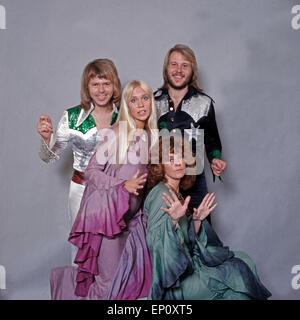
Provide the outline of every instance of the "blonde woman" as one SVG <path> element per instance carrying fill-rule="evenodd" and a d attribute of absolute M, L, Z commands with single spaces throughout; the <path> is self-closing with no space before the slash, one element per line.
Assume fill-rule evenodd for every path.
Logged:
<path fill-rule="evenodd" d="M 150 147 L 156 140 L 156 118 L 155 107 L 151 88 L 144 81 L 131 81 L 125 87 L 123 91 L 119 118 L 114 128 L 102 131 L 102 140 L 91 159 L 85 173 L 86 187 L 78 214 L 69 237 L 69 241 L 79 248 L 75 261 L 78 267 L 55 268 L 51 274 L 51 293 L 53 299 L 139 299 L 147 296 L 151 285 L 151 265 L 149 253 L 146 244 L 145 232 L 146 222 L 142 209 L 144 197 L 144 187 L 147 175 L 148 152 Z"/>

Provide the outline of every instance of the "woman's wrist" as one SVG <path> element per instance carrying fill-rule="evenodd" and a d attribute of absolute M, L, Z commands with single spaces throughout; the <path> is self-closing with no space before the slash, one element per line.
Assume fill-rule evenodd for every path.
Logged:
<path fill-rule="evenodd" d="M 128 187 L 128 180 L 125 180 L 123 185 L 125 189 L 129 192 Z"/>
<path fill-rule="evenodd" d="M 179 220 L 180 219 L 175 219 L 171 217 L 171 219 L 173 223 L 173 224 L 177 224 Z"/>
<path fill-rule="evenodd" d="M 198 217 L 194 218 L 193 216 L 193 221 L 197 221 L 201 222 L 204 221 L 200 218 Z"/>
<path fill-rule="evenodd" d="M 128 192 L 129 192 L 127 182 L 129 180 L 127 180 L 123 181 L 122 185 L 123 183 L 123 188 Z"/>

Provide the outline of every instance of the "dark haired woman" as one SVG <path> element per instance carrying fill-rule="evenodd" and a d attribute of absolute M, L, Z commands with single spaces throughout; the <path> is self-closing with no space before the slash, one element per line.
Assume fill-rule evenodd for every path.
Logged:
<path fill-rule="evenodd" d="M 179 191 L 180 187 L 189 188 L 194 180 L 193 176 L 186 175 L 186 163 L 179 154 L 174 152 L 174 145 L 171 140 L 169 151 L 170 162 L 162 164 L 162 150 L 167 151 L 162 145 L 162 139 L 159 139 L 159 161 L 148 165 L 148 183 L 151 190 L 146 199 L 144 209 L 147 215 L 147 244 L 151 252 L 152 266 L 152 285 L 148 298 L 155 300 L 167 300 L 238 299 L 267 299 L 271 294 L 263 285 L 258 278 L 254 263 L 245 253 L 230 251 L 228 247 L 224 247 L 213 229 L 205 219 L 216 206 L 214 194 L 207 194 L 197 209 L 195 207 L 192 213 L 188 213 L 189 196 L 184 200 Z"/>

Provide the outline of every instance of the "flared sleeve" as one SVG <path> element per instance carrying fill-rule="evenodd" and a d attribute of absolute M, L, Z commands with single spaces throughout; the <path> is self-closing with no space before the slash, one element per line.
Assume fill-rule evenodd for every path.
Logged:
<path fill-rule="evenodd" d="M 57 128 L 56 133 L 51 136 L 50 146 L 48 146 L 45 142 L 43 138 L 41 138 L 39 155 L 41 159 L 42 160 L 47 163 L 51 163 L 57 160 L 59 160 L 59 156 L 61 153 L 67 146 L 69 142 L 70 132 L 68 122 L 68 113 L 66 110 L 63 115 L 58 124 Z"/>
<path fill-rule="evenodd" d="M 166 206 L 162 199 L 163 192 L 169 193 L 168 189 L 163 184 L 159 184 L 150 192 L 145 202 L 144 209 L 147 215 L 147 233 L 146 237 L 148 247 L 151 253 L 152 269 L 152 283 L 150 292 L 148 298 L 153 300 L 174 299 L 182 299 L 183 297 L 179 287 L 180 278 L 183 274 L 193 272 L 192 262 L 187 251 L 184 246 L 184 236 L 179 223 L 175 231 L 170 215 L 159 208 Z M 170 290 L 178 288 L 180 290 Z"/>
<path fill-rule="evenodd" d="M 90 160 L 87 168 L 84 175 L 85 179 L 85 184 L 88 186 L 93 186 L 94 189 L 105 191 L 115 187 L 126 180 L 120 178 L 116 176 L 110 175 L 105 172 L 106 166 L 114 163 L 115 153 L 106 156 L 102 156 L 108 153 L 108 149 L 113 149 L 116 143 L 111 143 L 107 145 L 99 143 L 96 151 Z M 99 159 L 101 161 L 99 164 Z"/>
<path fill-rule="evenodd" d="M 97 153 L 105 152 L 105 146 L 99 145 L 96 152 L 92 157 L 85 172 L 85 176 L 86 186 L 78 213 L 69 237 L 69 241 L 79 248 L 74 262 L 78 265 L 77 284 L 75 294 L 81 296 L 86 296 L 88 292 L 89 287 L 98 273 L 98 265 L 97 260 L 103 236 L 111 238 L 121 233 L 126 227 L 124 216 L 129 208 L 129 200 L 130 196 L 128 192 L 124 187 L 125 180 L 118 177 L 106 171 L 108 164 L 99 164 L 97 160 Z"/>

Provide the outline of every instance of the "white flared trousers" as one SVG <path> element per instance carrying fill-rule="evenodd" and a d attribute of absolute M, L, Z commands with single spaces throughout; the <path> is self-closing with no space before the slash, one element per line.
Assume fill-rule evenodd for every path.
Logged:
<path fill-rule="evenodd" d="M 72 228 L 78 212 L 80 207 L 82 197 L 84 192 L 85 186 L 76 183 L 72 181 L 70 183 L 70 187 L 68 203 L 68 212 L 69 228 L 70 232 Z M 74 260 L 76 256 L 77 252 L 77 246 L 76 248 L 73 244 L 69 244 L 71 245 L 71 264 L 74 265 Z"/>

